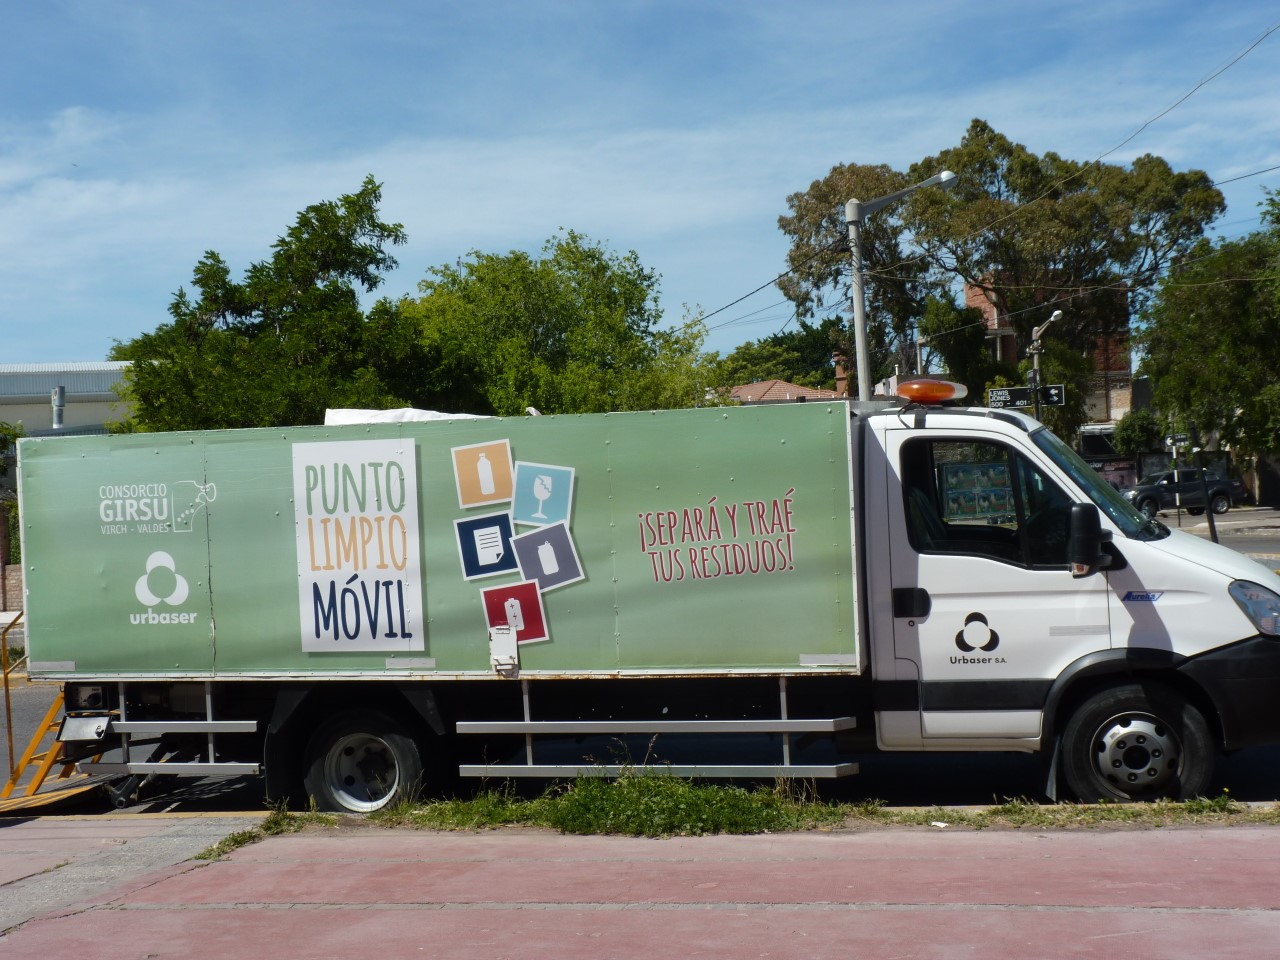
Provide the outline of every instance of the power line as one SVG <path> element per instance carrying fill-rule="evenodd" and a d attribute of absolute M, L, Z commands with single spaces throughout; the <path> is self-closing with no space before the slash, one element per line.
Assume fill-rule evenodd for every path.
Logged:
<path fill-rule="evenodd" d="M 754 295 L 771 286 L 791 272 L 791 269 L 769 281 L 759 286 L 748 293 L 723 306 L 703 315 L 700 319 L 704 322 L 709 318 L 714 316 L 740 303 Z M 720 324 L 707 329 L 717 329 L 736 321 L 729 321 L 728 323 Z"/>
<path fill-rule="evenodd" d="M 1212 185 L 1215 187 L 1275 171 L 1280 169 L 1280 164 L 1261 170 L 1231 178 L 1225 180 L 1215 181 Z"/>
<path fill-rule="evenodd" d="M 1280 27 L 1280 22 L 1266 29 L 1258 38 L 1239 54 L 1219 69 L 1199 82 L 1180 98 L 1163 111 L 1144 123 L 1128 137 L 1096 159 L 1095 163 L 1126 145 L 1144 131 L 1147 127 L 1161 119 L 1187 100 L 1203 87 L 1224 73 L 1250 53 Z"/>
<path fill-rule="evenodd" d="M 1084 171 L 1100 162 L 1132 141 L 1150 126 L 1164 117 L 1189 99 L 1202 88 L 1220 76 L 1247 56 L 1272 34 L 1280 29 L 1280 22 L 1268 28 L 1241 52 L 1221 67 L 1201 80 L 1164 110 L 1144 122 L 1126 138 L 1074 172 L 1051 185 L 1037 197 L 1017 205 L 1014 209 L 959 239 L 959 244 L 980 235 L 1050 195 L 1063 185 L 1082 175 Z M 786 277 L 836 246 L 844 238 L 839 237 L 801 262 L 790 267 L 784 272 L 740 297 L 702 316 L 704 322 L 759 293 Z M 880 269 L 866 271 L 871 276 L 890 277 L 886 272 L 917 261 L 928 255 L 923 253 Z M 1279 170 L 1278 165 L 1272 167 L 1212 183 L 1213 187 Z M 721 323 L 707 329 L 720 329 L 740 321 L 746 317 Z"/>
<path fill-rule="evenodd" d="M 709 331 L 719 329 L 739 323 L 768 310 L 772 310 L 779 306 L 789 303 L 785 298 L 784 300 L 773 303 L 746 314 L 734 318 L 708 327 Z M 728 304 L 725 309 L 734 304 Z M 751 293 L 746 296 L 751 296 Z M 760 292 L 758 290 L 753 292 Z"/>

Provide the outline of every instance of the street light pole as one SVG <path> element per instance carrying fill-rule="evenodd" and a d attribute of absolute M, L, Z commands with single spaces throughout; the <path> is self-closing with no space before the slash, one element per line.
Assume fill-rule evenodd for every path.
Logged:
<path fill-rule="evenodd" d="M 1033 329 L 1030 350 L 1033 362 L 1032 383 L 1033 399 L 1035 419 L 1040 421 L 1040 357 L 1042 350 L 1041 337 L 1050 325 L 1062 317 L 1064 312 L 1056 309 L 1045 323 Z"/>
<path fill-rule="evenodd" d="M 852 265 L 852 295 L 854 311 L 854 337 L 859 400 L 870 400 L 870 373 L 867 340 L 865 294 L 861 248 L 861 228 L 867 216 L 899 200 L 924 187 L 937 186 L 947 189 L 953 185 L 957 175 L 949 171 L 943 171 L 919 183 L 888 195 L 864 202 L 852 198 L 845 204 L 845 217 L 847 225 Z"/>

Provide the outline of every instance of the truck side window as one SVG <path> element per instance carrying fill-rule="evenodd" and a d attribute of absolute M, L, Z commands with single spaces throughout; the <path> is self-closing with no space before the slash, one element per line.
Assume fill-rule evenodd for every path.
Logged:
<path fill-rule="evenodd" d="M 918 552 L 982 556 L 1028 567 L 1059 566 L 1067 563 L 1068 531 L 1071 501 L 1060 488 L 1022 455 L 998 443 L 920 437 L 909 440 L 902 446 L 901 473 L 908 538 Z"/>

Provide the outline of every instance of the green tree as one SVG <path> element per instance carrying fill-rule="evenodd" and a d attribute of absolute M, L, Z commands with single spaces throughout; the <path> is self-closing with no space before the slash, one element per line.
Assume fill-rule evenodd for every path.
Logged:
<path fill-rule="evenodd" d="M 842 318 L 850 314 L 851 254 L 843 207 L 850 198 L 870 199 L 892 193 L 911 185 L 907 175 L 884 165 L 839 164 L 822 179 L 813 181 L 807 190 L 786 197 L 790 213 L 779 218 L 779 226 L 789 238 L 788 271 L 777 285 L 794 304 L 801 320 L 819 316 L 821 326 L 845 326 Z M 861 249 L 865 269 L 869 357 L 872 379 L 877 382 L 890 374 L 896 364 L 901 370 L 913 370 L 917 321 L 927 296 L 938 291 L 938 285 L 929 281 L 929 262 L 908 254 L 907 232 L 897 204 L 868 219 L 861 232 Z M 843 337 L 848 346 L 846 353 L 852 360 L 852 335 Z"/>
<path fill-rule="evenodd" d="M 721 359 L 717 379 L 720 386 L 731 387 L 763 380 L 778 379 L 804 386 L 822 389 L 835 389 L 835 374 L 833 356 L 837 353 L 848 357 L 852 348 L 845 340 L 842 321 L 837 317 L 828 317 L 817 325 L 798 319 L 795 330 L 786 330 L 762 339 L 742 344 Z"/>
<path fill-rule="evenodd" d="M 421 298 L 401 301 L 398 312 L 415 326 L 428 362 L 423 372 L 444 397 L 441 408 L 517 416 L 531 406 L 544 413 L 594 412 L 696 405 L 709 385 L 710 367 L 700 348 L 706 331 L 698 321 L 689 321 L 674 330 L 659 328 L 658 275 L 642 265 L 635 251 L 620 256 L 570 230 L 548 240 L 539 258 L 518 250 L 502 255 L 474 252 L 463 262 L 434 268 L 420 286 Z"/>
<path fill-rule="evenodd" d="M 7 472 L 9 458 L 15 453 L 15 445 L 18 438 L 23 435 L 23 428 L 19 425 L 0 420 L 0 477 Z"/>
<path fill-rule="evenodd" d="M 382 274 L 397 264 L 386 248 L 405 242 L 403 227 L 379 220 L 380 187 L 370 175 L 356 193 L 307 207 L 284 236 L 275 241 L 271 258 L 250 265 L 241 283 L 232 281 L 228 266 L 216 252 L 209 250 L 193 270 L 194 301 L 180 288 L 168 309 L 173 321 L 112 349 L 112 358 L 133 361 L 122 392 L 135 406 L 134 418 L 122 428 L 149 430 L 203 429 L 320 423 L 326 407 L 382 407 L 429 403 L 431 395 L 413 373 L 422 361 L 420 344 L 393 304 L 381 303 L 366 316 L 359 302 L 360 291 L 370 292 L 382 283 Z"/>
<path fill-rule="evenodd" d="M 7 563 L 19 563 L 21 558 L 20 549 L 20 524 L 16 499 L 12 499 L 12 493 L 0 497 L 0 561 Z M 6 474 L 10 461 L 14 458 L 16 441 L 24 432 L 21 425 L 0 421 L 0 477 Z"/>
<path fill-rule="evenodd" d="M 1136 458 L 1139 454 L 1161 450 L 1166 423 L 1151 409 L 1129 410 L 1116 424 L 1112 440 L 1113 445 L 1118 453 L 1124 456 Z"/>
<path fill-rule="evenodd" d="M 778 285 L 804 316 L 839 310 L 848 315 L 850 257 L 843 206 L 849 198 L 870 199 L 895 192 L 948 168 L 957 175 L 953 190 L 923 189 L 870 217 L 863 231 L 862 251 L 867 278 L 871 372 L 878 381 L 895 365 L 911 370 L 917 334 L 930 296 L 943 298 L 957 279 L 981 290 L 1013 324 L 1022 354 L 1030 344 L 1030 331 L 1058 307 L 1065 311 L 1053 334 L 1082 354 L 1090 351 L 1095 337 L 1128 331 L 1130 299 L 1139 302 L 1169 264 L 1187 253 L 1224 208 L 1223 198 L 1203 171 L 1174 172 L 1161 157 L 1141 156 L 1128 167 L 1066 160 L 1051 152 L 1038 156 L 976 119 L 959 143 L 900 172 L 885 166 L 839 165 L 803 192 L 787 197 L 790 213 L 778 221 L 790 240 L 789 273 Z"/>
<path fill-rule="evenodd" d="M 1040 157 L 994 130 L 983 120 L 974 120 L 959 145 L 922 160 L 910 169 L 914 181 L 946 168 L 957 174 L 955 188 L 948 192 L 922 190 L 910 198 L 903 218 L 934 263 L 944 264 L 966 283 L 981 290 L 1013 324 L 1022 350 L 1030 344 L 1030 333 L 1055 307 L 1065 311 L 1053 334 L 1081 352 L 1089 352 L 1096 337 L 1128 332 L 1131 300 L 1140 307 L 1156 280 L 1175 258 L 1185 255 L 1226 207 L 1222 196 L 1204 171 L 1174 172 L 1164 159 L 1146 154 L 1127 167 L 1065 159 L 1050 151 Z"/>
<path fill-rule="evenodd" d="M 1271 193 L 1264 202 L 1263 228 L 1239 239 L 1200 243 L 1189 256 L 1170 270 L 1145 314 L 1138 340 L 1146 354 L 1140 369 L 1152 378 L 1156 406 L 1175 420 L 1195 425 L 1203 438 L 1216 434 L 1220 445 L 1232 445 L 1251 455 L 1280 452 L 1280 387 L 1275 382 L 1280 363 L 1280 194 Z"/>
<path fill-rule="evenodd" d="M 924 372 L 936 364 L 954 381 L 965 384 L 970 390 L 970 403 L 984 403 L 982 387 L 1001 374 L 1002 368 L 991 357 L 986 340 L 986 325 L 979 309 L 958 307 L 949 296 L 928 297 L 919 326 Z"/>

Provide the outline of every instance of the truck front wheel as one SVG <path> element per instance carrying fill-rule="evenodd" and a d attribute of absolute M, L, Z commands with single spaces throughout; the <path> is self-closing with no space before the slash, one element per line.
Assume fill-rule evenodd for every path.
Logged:
<path fill-rule="evenodd" d="M 321 810 L 357 813 L 369 813 L 413 796 L 421 781 L 423 770 L 421 756 L 414 740 L 400 723 L 386 714 L 372 710 L 350 710 L 332 717 L 319 725 L 309 740 L 306 750 L 304 788 Z"/>
<path fill-rule="evenodd" d="M 1064 731 L 1062 748 L 1063 772 L 1068 787 L 1080 802 L 1113 801 L 1138 801 L 1162 798 L 1185 800 L 1204 794 L 1213 772 L 1214 748 L 1208 725 L 1199 710 L 1174 691 L 1163 686 L 1130 684 L 1102 691 L 1083 702 L 1072 715 Z"/>

